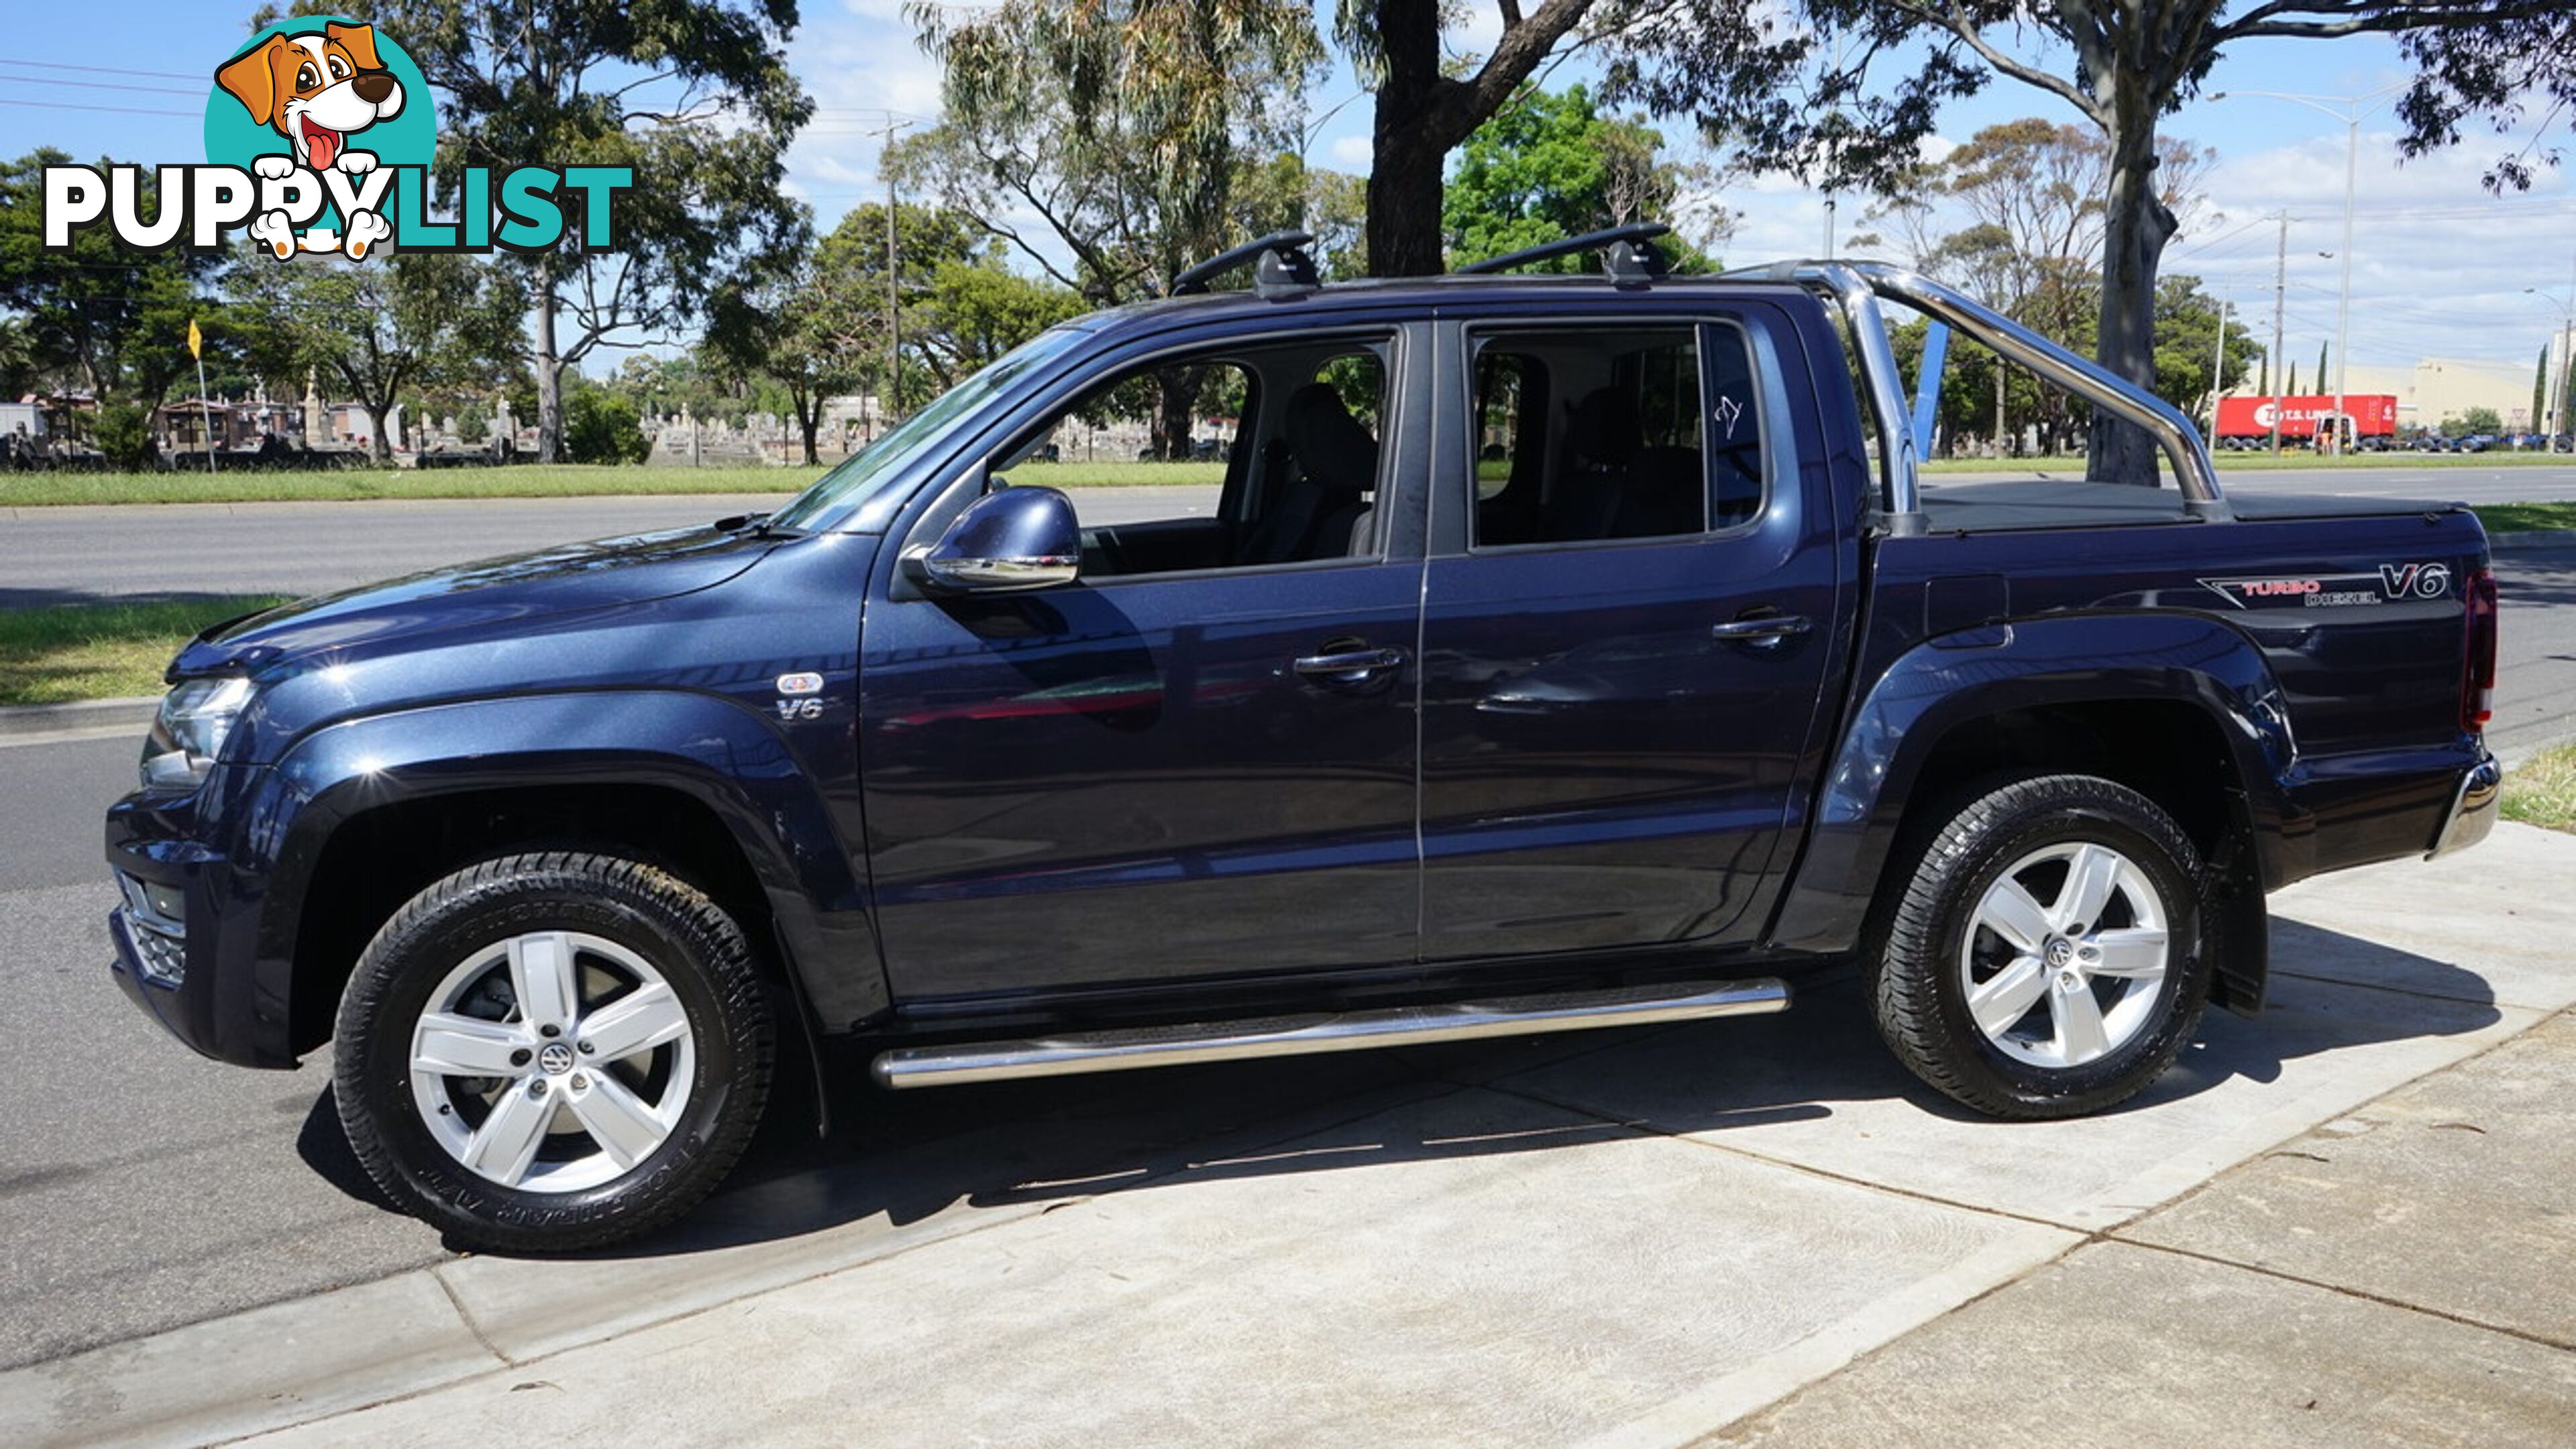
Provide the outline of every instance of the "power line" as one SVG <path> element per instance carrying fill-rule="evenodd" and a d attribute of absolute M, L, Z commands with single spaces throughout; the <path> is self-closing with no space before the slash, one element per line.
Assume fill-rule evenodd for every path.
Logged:
<path fill-rule="evenodd" d="M 30 60 L 10 59 L 5 64 L 16 66 L 101 74 L 136 76 L 156 78 L 202 80 L 209 78 L 201 74 L 161 72 L 126 68 L 115 68 Z"/>
<path fill-rule="evenodd" d="M 64 101 L 28 100 L 0 97 L 0 105 L 10 105 L 57 110 L 63 109 L 141 115 L 172 116 L 194 118 L 202 114 L 197 112 L 98 105 Z"/>
<path fill-rule="evenodd" d="M 199 91 L 182 88 L 138 85 L 38 76 L 20 76 L 0 74 L 0 80 L 21 84 L 36 84 L 60 87 L 129 92 L 182 95 L 197 95 Z"/>

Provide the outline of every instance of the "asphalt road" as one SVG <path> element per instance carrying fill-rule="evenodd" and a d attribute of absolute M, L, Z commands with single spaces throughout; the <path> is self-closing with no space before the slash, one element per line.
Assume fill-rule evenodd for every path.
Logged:
<path fill-rule="evenodd" d="M 69 507 L 0 510 L 0 609 L 109 596 L 324 592 L 434 567 L 596 537 L 685 526 L 782 502 L 783 495 L 690 496 Z M 2576 467 L 2495 467 L 2461 462 L 2345 470 L 2229 473 L 2223 486 L 2247 492 L 2301 491 L 2490 502 L 2576 500 Z M 1213 503 L 1211 488 L 1076 489 L 1076 505 L 1086 523 L 1113 524 L 1206 511 Z"/>
<path fill-rule="evenodd" d="M 327 1092 L 327 1052 L 293 1075 L 244 1071 L 195 1059 L 127 1004 L 110 981 L 104 916 L 114 902 L 99 860 L 99 812 L 132 784 L 138 739 L 124 732 L 109 737 L 0 746 L 0 1057 L 0 1122 L 0 1214 L 11 1250 L 0 1256 L 0 1300 L 23 1308 L 0 1318 L 0 1368 L 391 1273 L 445 1256 L 435 1234 L 377 1205 L 341 1143 Z M 818 1146 L 799 1129 L 811 1116 L 782 1110 L 749 1164 L 749 1182 L 784 1180 L 819 1164 L 841 1170 L 892 1143 L 935 1146 L 963 1132 L 1007 1131 L 1034 1145 L 1045 1133 L 1025 1120 L 1033 1110 L 1121 1120 L 1149 1103 L 1144 1130 L 1186 1136 L 1204 1124 L 1169 1104 L 1155 1074 L 1089 1079 L 1040 1094 L 925 1093 L 892 1098 L 860 1089 L 855 1066 L 836 1064 L 835 1111 L 856 1111 L 861 1128 Z M 2566 733 L 2576 721 L 2576 546 L 2502 555 L 2504 663 L 2493 742 L 2509 756 Z M 1246 1079 L 1248 1100 L 1315 1100 L 1343 1078 L 1287 1069 Z"/>
<path fill-rule="evenodd" d="M 0 510 L 0 609 L 126 596 L 325 592 L 447 565 L 590 539 L 684 527 L 784 503 L 787 496 L 734 494 L 634 497 L 84 506 Z M 1213 507 L 1212 488 L 1085 488 L 1078 499 L 1085 522 L 1106 524 L 1180 515 Z"/>

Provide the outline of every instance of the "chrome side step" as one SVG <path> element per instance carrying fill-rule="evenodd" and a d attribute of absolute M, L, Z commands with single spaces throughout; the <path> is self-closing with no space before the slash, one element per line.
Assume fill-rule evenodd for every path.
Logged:
<path fill-rule="evenodd" d="M 899 1089 L 1475 1039 L 1767 1013 L 1787 1009 L 1790 990 L 1775 977 L 1716 983 L 1687 983 L 1505 998 L 1490 1001 L 1076 1033 L 1036 1039 L 893 1048 L 874 1058 L 872 1073 L 883 1086 Z"/>

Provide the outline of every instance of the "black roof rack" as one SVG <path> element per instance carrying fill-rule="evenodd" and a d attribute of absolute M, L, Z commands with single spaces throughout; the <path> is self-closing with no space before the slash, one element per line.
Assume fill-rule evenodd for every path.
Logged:
<path fill-rule="evenodd" d="M 1315 238 L 1305 231 L 1283 231 L 1250 241 L 1192 266 L 1173 278 L 1169 294 L 1179 296 L 1207 292 L 1209 280 L 1249 263 L 1255 264 L 1253 292 L 1264 299 L 1280 299 L 1304 295 L 1321 285 L 1313 260 L 1304 250 Z"/>
<path fill-rule="evenodd" d="M 1603 253 L 1604 272 L 1618 285 L 1639 285 L 1668 273 L 1670 264 L 1661 250 L 1651 244 L 1653 239 L 1670 233 L 1671 226 L 1657 222 L 1641 222 L 1605 229 L 1536 246 L 1456 267 L 1458 275 L 1480 275 L 1498 273 L 1557 257 L 1598 250 Z"/>

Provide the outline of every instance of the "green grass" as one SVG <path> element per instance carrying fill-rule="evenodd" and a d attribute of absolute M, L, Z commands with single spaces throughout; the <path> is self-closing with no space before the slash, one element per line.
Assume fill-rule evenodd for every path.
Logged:
<path fill-rule="evenodd" d="M 820 475 L 821 468 L 737 466 L 691 469 L 561 464 L 418 470 L 377 469 L 138 473 L 33 473 L 0 475 L 0 507 L 89 504 L 581 496 L 720 493 L 793 493 Z"/>
<path fill-rule="evenodd" d="M 2512 771 L 2505 782 L 2501 811 L 2505 818 L 2555 830 L 2576 832 L 2576 744 L 2543 751 Z"/>
<path fill-rule="evenodd" d="M 2262 453 L 2221 452 L 2212 455 L 2214 464 L 2222 472 L 2252 472 L 2346 468 L 2361 469 L 2400 467 L 2476 467 L 2569 466 L 2576 460 L 2564 455 L 2495 452 L 2472 455 L 2397 453 L 2364 453 L 2341 458 L 2321 458 L 2302 452 L 2287 452 L 2277 457 Z M 2086 461 L 2081 455 L 2003 459 L 1973 458 L 1932 459 L 1922 465 L 1927 473 L 2047 472 L 2081 474 Z"/>
<path fill-rule="evenodd" d="M 158 693 L 168 661 L 189 638 L 213 622 L 290 601 L 291 595 L 260 595 L 153 602 L 72 605 L 0 612 L 0 706 L 47 704 Z"/>
<path fill-rule="evenodd" d="M 0 508 L 23 506 L 522 497 L 625 496 L 668 494 L 787 494 L 801 491 L 825 470 L 817 467 L 736 465 L 699 468 L 529 464 L 504 467 L 407 470 L 380 468 L 259 472 L 44 473 L 0 474 Z M 1106 462 L 1030 463 L 1010 471 L 1016 482 L 1068 488 L 1150 485 L 1213 485 L 1223 481 L 1225 464 L 1214 462 Z"/>
<path fill-rule="evenodd" d="M 2576 502 L 2521 502 L 2481 505 L 2473 508 L 2490 534 L 2576 529 Z"/>
<path fill-rule="evenodd" d="M 1220 461 L 1157 462 L 1153 461 L 1093 461 L 1049 463 L 1028 461 L 1006 471 L 1013 485 L 1070 488 L 1125 486 L 1153 486 L 1222 485 L 1227 465 Z"/>

